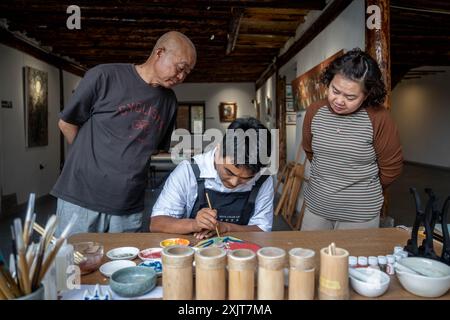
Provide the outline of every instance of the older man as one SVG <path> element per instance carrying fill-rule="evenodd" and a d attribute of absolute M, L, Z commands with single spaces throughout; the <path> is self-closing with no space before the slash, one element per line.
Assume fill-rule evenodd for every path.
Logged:
<path fill-rule="evenodd" d="M 71 146 L 64 168 L 51 193 L 58 198 L 57 213 L 59 220 L 57 233 L 66 225 L 71 216 L 78 215 L 78 222 L 72 232 L 134 232 L 141 228 L 145 189 L 147 184 L 147 166 L 150 155 L 157 150 L 168 150 L 170 138 L 176 117 L 177 101 L 171 87 L 183 81 L 195 65 L 196 59 L 196 51 L 192 42 L 182 33 L 171 31 L 159 38 L 148 60 L 143 65 L 125 64 L 105 64 L 94 67 L 87 72 L 67 105 L 60 115 L 59 127 Z"/>

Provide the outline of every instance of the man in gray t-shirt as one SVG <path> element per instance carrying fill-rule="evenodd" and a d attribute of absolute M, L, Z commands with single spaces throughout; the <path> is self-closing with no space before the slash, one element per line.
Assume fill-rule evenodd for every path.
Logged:
<path fill-rule="evenodd" d="M 170 32 L 163 35 L 157 42 L 148 60 L 143 65 L 123 64 L 105 64 L 96 66 L 88 71 L 68 103 L 60 115 L 59 127 L 71 146 L 61 174 L 50 194 L 58 198 L 57 213 L 59 220 L 57 233 L 59 234 L 74 214 L 78 219 L 71 233 L 88 232 L 128 232 L 140 230 L 141 225 L 148 166 L 150 156 L 158 150 L 168 150 L 176 118 L 177 99 L 171 87 L 183 81 L 195 65 L 196 57 L 195 47 L 187 37 L 178 32 Z"/>

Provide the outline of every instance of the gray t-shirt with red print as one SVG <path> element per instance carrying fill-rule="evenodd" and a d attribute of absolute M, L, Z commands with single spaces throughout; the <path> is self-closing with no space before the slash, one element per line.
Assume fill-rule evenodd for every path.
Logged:
<path fill-rule="evenodd" d="M 152 87 L 141 78 L 132 64 L 102 64 L 89 70 L 79 84 L 69 102 L 60 115 L 61 119 L 69 123 L 79 126 L 78 134 L 70 148 L 61 174 L 51 192 L 52 195 L 90 210 L 116 215 L 125 215 L 143 211 L 145 189 L 147 185 L 147 171 L 151 154 L 156 150 L 168 150 L 176 117 L 177 101 L 173 90 L 162 87 Z"/>

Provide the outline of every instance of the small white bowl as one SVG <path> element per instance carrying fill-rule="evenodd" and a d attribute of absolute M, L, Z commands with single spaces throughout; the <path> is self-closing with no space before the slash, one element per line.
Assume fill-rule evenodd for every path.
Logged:
<path fill-rule="evenodd" d="M 99 270 L 106 277 L 111 277 L 112 274 L 117 271 L 124 268 L 129 267 L 136 266 L 136 263 L 132 261 L 128 260 L 115 260 L 106 263 L 101 266 Z"/>
<path fill-rule="evenodd" d="M 107 257 L 112 260 L 132 260 L 136 258 L 140 250 L 138 248 L 134 247 L 121 247 L 113 249 L 112 249 L 107 252 Z"/>
<path fill-rule="evenodd" d="M 370 280 L 368 282 L 360 280 L 355 277 L 351 274 L 349 274 L 351 286 L 357 293 L 363 296 L 372 298 L 380 296 L 384 294 L 387 290 L 389 286 L 390 282 L 390 277 L 385 273 L 379 270 L 371 268 L 356 268 L 355 270 L 362 273 L 363 277 L 368 277 L 366 278 Z"/>
<path fill-rule="evenodd" d="M 435 298 L 444 295 L 450 288 L 450 267 L 442 262 L 430 259 L 417 257 L 409 257 L 401 260 L 400 263 L 408 268 L 429 274 L 436 274 L 436 276 L 426 276 L 409 272 L 395 264 L 396 275 L 404 289 L 418 296 L 431 298 Z"/>

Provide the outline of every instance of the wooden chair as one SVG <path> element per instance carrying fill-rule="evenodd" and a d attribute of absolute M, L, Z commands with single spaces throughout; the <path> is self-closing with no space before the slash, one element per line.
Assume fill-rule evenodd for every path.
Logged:
<path fill-rule="evenodd" d="M 303 216 L 304 210 L 304 205 L 301 211 L 298 215 L 295 214 L 298 200 L 303 183 L 306 179 L 304 175 L 305 171 L 306 160 L 302 163 L 296 163 L 292 166 L 287 166 L 288 172 L 285 174 L 286 176 L 282 194 L 278 203 L 275 211 L 275 215 L 277 215 L 281 212 L 282 216 L 286 222 L 293 230 L 297 230 L 300 228 Z"/>

